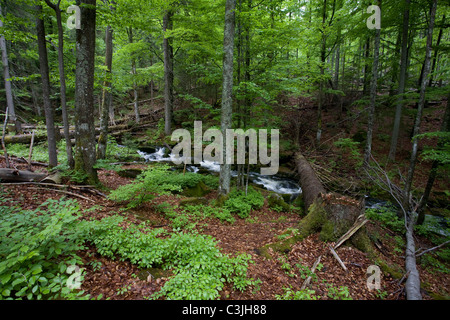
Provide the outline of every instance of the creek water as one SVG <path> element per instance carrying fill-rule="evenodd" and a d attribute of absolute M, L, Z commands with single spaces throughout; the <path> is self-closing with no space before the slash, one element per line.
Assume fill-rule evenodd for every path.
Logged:
<path fill-rule="evenodd" d="M 302 194 L 302 189 L 297 181 L 281 174 L 272 176 L 265 176 L 255 172 L 249 172 L 249 182 L 276 193 L 284 195 L 290 195 L 290 201 L 294 201 L 298 196 Z M 168 149 L 164 147 L 158 147 L 154 148 L 147 148 L 137 151 L 141 158 L 148 162 L 164 162 L 169 164 L 173 162 L 175 156 L 169 153 Z M 433 232 L 450 238 L 450 219 L 431 215 L 426 215 L 424 225 Z M 207 161 L 203 161 L 198 165 L 186 165 L 187 172 L 201 173 L 205 171 L 217 175 L 220 171 L 220 164 L 216 162 Z M 374 198 L 366 197 L 366 209 L 379 209 L 396 207 L 392 203 Z M 237 177 L 237 171 L 231 171 L 233 177 Z"/>

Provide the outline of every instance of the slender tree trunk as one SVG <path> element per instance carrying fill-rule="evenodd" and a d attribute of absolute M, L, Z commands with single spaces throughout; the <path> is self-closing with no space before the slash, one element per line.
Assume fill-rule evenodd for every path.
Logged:
<path fill-rule="evenodd" d="M 428 29 L 426 51 L 426 55 L 422 80 L 421 85 L 419 102 L 413 137 L 413 145 L 409 169 L 404 191 L 403 206 L 408 213 L 410 209 L 410 201 L 409 203 L 412 182 L 417 158 L 418 146 L 418 142 L 417 135 L 419 134 L 420 130 L 421 119 L 425 103 L 425 94 L 427 87 L 429 72 L 430 74 L 432 49 L 433 31 L 437 6 L 437 0 L 433 0 L 430 12 L 430 21 Z M 406 218 L 407 227 L 406 238 L 406 256 L 405 263 L 406 271 L 410 273 L 406 281 L 405 289 L 408 300 L 421 300 L 422 298 L 420 291 L 420 280 L 419 273 L 416 266 L 416 251 L 413 233 L 415 221 L 412 214 L 408 214 Z"/>
<path fill-rule="evenodd" d="M 165 35 L 163 40 L 164 60 L 164 70 L 165 88 L 164 92 L 165 108 L 165 135 L 167 136 L 171 135 L 172 131 L 172 124 L 173 104 L 174 100 L 173 93 L 173 83 L 174 79 L 173 68 L 173 49 L 170 38 Z M 168 10 L 165 15 L 163 19 L 163 31 L 165 32 L 169 31 L 173 29 L 173 11 Z"/>
<path fill-rule="evenodd" d="M 227 130 L 232 128 L 232 116 L 233 94 L 233 67 L 234 45 L 235 17 L 236 0 L 226 0 L 225 21 L 223 51 L 224 49 L 223 66 L 223 80 L 222 103 L 221 128 L 223 136 L 223 153 L 222 151 L 223 163 L 220 167 L 220 174 L 219 193 L 225 195 L 230 192 L 231 170 L 231 164 L 227 164 L 227 151 L 226 147 L 227 143 Z"/>
<path fill-rule="evenodd" d="M 420 90 L 420 95 L 415 123 L 413 133 L 413 144 L 410 162 L 407 179 L 405 184 L 404 193 L 404 206 L 409 209 L 409 205 L 408 205 L 415 168 L 417 158 L 418 148 L 418 140 L 416 137 L 420 132 L 420 128 L 423 111 L 425 103 L 425 95 L 427 87 L 431 64 L 432 40 L 433 36 L 433 32 L 437 2 L 437 0 L 433 0 L 433 3 L 430 14 L 430 23 L 428 29 L 427 41 L 426 48 L 426 54 L 423 75 Z"/>
<path fill-rule="evenodd" d="M 377 91 L 378 71 L 379 59 L 380 44 L 381 30 L 377 29 L 376 31 L 374 49 L 374 58 L 372 70 L 372 76 L 370 90 L 370 101 L 368 122 L 367 139 L 365 151 L 364 160 L 365 165 L 369 164 L 372 151 L 373 130 L 374 124 L 375 109 L 376 105 Z M 381 6 L 381 0 L 378 0 L 379 6 Z"/>
<path fill-rule="evenodd" d="M 49 167 L 56 167 L 58 164 L 57 158 L 56 141 L 54 118 L 54 110 L 53 110 L 50 98 L 50 87 L 49 72 L 45 33 L 45 27 L 44 22 L 41 17 L 42 13 L 42 6 L 37 4 L 36 9 L 38 16 L 36 20 L 37 37 L 39 57 L 40 68 L 42 84 L 43 99 L 46 122 L 49 159 Z"/>
<path fill-rule="evenodd" d="M 364 48 L 365 52 L 364 59 L 365 60 L 364 65 L 364 71 L 363 94 L 366 96 L 368 94 L 369 80 L 369 75 L 370 71 L 369 62 L 368 63 L 370 56 L 370 37 L 368 37 Z"/>
<path fill-rule="evenodd" d="M 418 215 L 418 219 L 417 224 L 421 225 L 424 221 L 425 215 L 425 208 L 432 190 L 438 171 L 440 165 L 440 161 L 434 160 L 432 166 L 424 193 L 418 207 L 417 211 Z M 450 132 L 450 92 L 448 96 L 446 109 L 443 122 L 441 128 L 441 132 Z M 439 139 L 438 144 L 438 148 L 443 148 L 445 143 L 445 139 Z"/>
<path fill-rule="evenodd" d="M 140 115 L 138 105 L 138 90 L 136 80 L 137 71 L 136 66 L 136 60 L 134 56 L 131 59 L 131 63 L 133 80 L 133 84 L 134 104 L 134 110 L 136 121 L 136 123 L 140 123 Z M 133 35 L 133 30 L 130 26 L 127 30 L 130 44 L 134 42 Z"/>
<path fill-rule="evenodd" d="M 10 76 L 9 65 L 9 61 L 7 52 L 6 41 L 3 35 L 0 35 L 0 49 L 2 52 L 2 56 L 3 72 L 7 104 L 6 105 L 9 111 L 9 118 L 15 125 L 15 130 L 18 135 L 21 131 L 21 124 L 19 120 L 18 120 L 16 116 L 13 97 Z M 0 5 L 0 29 L 3 25 L 2 9 Z"/>
<path fill-rule="evenodd" d="M 97 153 L 97 159 L 105 159 L 106 155 L 108 136 L 108 131 L 109 123 L 108 119 L 110 107 L 112 103 L 112 91 L 111 75 L 112 69 L 113 47 L 113 31 L 111 26 L 107 26 L 105 34 L 105 62 L 107 77 L 105 82 L 102 94 L 101 116 L 100 119 L 100 134 L 98 142 Z"/>
<path fill-rule="evenodd" d="M 408 59 L 408 38 L 409 20 L 410 4 L 410 0 L 405 0 L 405 6 L 403 18 L 402 37 L 401 60 L 401 66 L 399 80 L 399 85 L 398 94 L 394 124 L 389 155 L 389 159 L 393 161 L 395 158 L 397 147 L 400 128 L 401 118 L 404 101 L 404 96 L 407 73 Z"/>
<path fill-rule="evenodd" d="M 320 68 L 319 93 L 319 97 L 317 121 L 316 144 L 320 144 L 322 133 L 322 112 L 324 101 L 324 92 L 325 80 L 324 78 L 325 74 L 326 52 L 326 37 L 325 24 L 327 16 L 327 0 L 323 1 L 322 22 L 322 31 L 321 29 L 322 35 L 320 57 Z"/>
<path fill-rule="evenodd" d="M 96 13 L 96 0 L 77 0 L 76 3 L 81 8 L 81 29 L 76 29 L 76 73 L 75 104 L 75 170 L 86 175 L 86 182 L 93 184 L 98 183 L 98 177 L 94 166 L 96 162 L 96 144 L 94 118 L 94 75 L 95 59 Z"/>
<path fill-rule="evenodd" d="M 60 79 L 60 95 L 62 114 L 64 131 L 66 146 L 66 151 L 68 162 L 70 168 L 74 168 L 74 161 L 72 151 L 72 147 L 71 140 L 69 134 L 69 122 L 67 109 L 66 86 L 65 74 L 64 65 L 64 33 L 62 23 L 62 19 L 60 7 L 60 0 L 58 1 L 56 5 L 52 3 L 48 0 L 45 0 L 48 6 L 52 8 L 55 12 L 56 16 L 58 32 L 58 63 Z"/>
<path fill-rule="evenodd" d="M 441 27 L 439 31 L 437 42 L 435 47 L 433 61 L 431 69 L 431 73 L 428 86 L 430 87 L 433 85 L 434 73 L 436 69 L 437 60 L 439 52 L 439 48 L 441 41 L 443 33 L 444 26 L 446 17 L 445 14 L 444 14 L 442 18 Z"/>

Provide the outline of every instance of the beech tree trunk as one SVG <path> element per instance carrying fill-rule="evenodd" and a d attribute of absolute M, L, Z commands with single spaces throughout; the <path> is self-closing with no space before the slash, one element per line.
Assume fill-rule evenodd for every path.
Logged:
<path fill-rule="evenodd" d="M 105 67 L 106 65 L 107 78 L 104 84 L 102 95 L 101 115 L 100 120 L 100 136 L 98 141 L 97 152 L 97 159 L 106 159 L 106 153 L 108 137 L 108 127 L 109 123 L 108 118 L 110 107 L 112 103 L 112 91 L 111 93 L 112 86 L 110 77 L 111 77 L 112 66 L 113 50 L 113 41 L 112 39 L 113 35 L 113 31 L 111 26 L 107 26 L 105 36 L 105 43 L 106 47 L 105 58 Z"/>
<path fill-rule="evenodd" d="M 21 171 L 13 169 L 6 169 L 0 168 L 0 181 L 3 182 L 39 182 L 48 176 L 47 174 L 35 173 L 27 171 Z"/>
<path fill-rule="evenodd" d="M 94 117 L 94 69 L 96 25 L 96 0 L 77 0 L 76 4 L 81 7 L 81 29 L 76 29 L 76 78 L 75 101 L 75 170 L 86 175 L 88 184 L 96 184 L 98 181 L 97 173 L 94 167 L 96 160 L 96 148 Z"/>
<path fill-rule="evenodd" d="M 226 148 L 227 140 L 226 130 L 231 129 L 232 127 L 232 115 L 233 93 L 233 64 L 234 48 L 235 16 L 236 0 L 227 0 L 226 3 L 225 18 L 224 41 L 223 48 L 224 52 L 223 63 L 223 81 L 222 102 L 221 127 L 223 138 L 223 150 L 222 154 L 223 164 L 221 164 L 220 169 L 219 194 L 225 195 L 230 192 L 231 170 L 231 164 L 226 164 L 227 152 Z"/>
<path fill-rule="evenodd" d="M 61 0 L 58 0 L 56 5 L 52 3 L 48 0 L 45 0 L 48 6 L 52 8 L 55 12 L 56 16 L 58 32 L 58 61 L 60 80 L 60 94 L 62 114 L 64 130 L 66 146 L 66 152 L 69 166 L 72 168 L 74 167 L 74 162 L 72 150 L 72 146 L 71 141 L 69 137 L 69 122 L 67 109 L 66 86 L 64 63 L 64 32 L 62 24 L 62 18 L 61 14 L 60 5 Z"/>
<path fill-rule="evenodd" d="M 9 118 L 15 125 L 15 130 L 18 135 L 21 131 L 21 124 L 18 120 L 16 116 L 13 98 L 10 77 L 9 65 L 9 61 L 7 52 L 6 41 L 3 35 L 0 35 L 0 49 L 2 52 L 2 56 L 3 72 L 7 104 L 6 105 L 9 111 Z M 2 9 L 0 4 L 0 28 L 4 27 L 3 26 L 2 15 Z"/>
<path fill-rule="evenodd" d="M 380 44 L 381 30 L 377 29 L 376 31 L 374 49 L 374 58 L 372 70 L 372 74 L 370 90 L 370 101 L 368 122 L 367 139 L 364 157 L 364 163 L 367 164 L 370 162 L 370 158 L 372 153 L 372 148 L 373 132 L 375 112 L 377 93 L 378 72 L 379 58 Z M 381 0 L 378 1 L 379 6 L 381 6 Z"/>
<path fill-rule="evenodd" d="M 394 124 L 389 155 L 389 160 L 395 160 L 395 157 L 397 148 L 401 119 L 404 98 L 403 97 L 405 90 L 406 79 L 408 62 L 408 40 L 409 20 L 410 4 L 410 0 L 405 0 L 405 7 L 403 17 L 402 37 L 401 60 L 401 67 L 399 79 L 399 83 L 398 94 Z"/>
<path fill-rule="evenodd" d="M 40 67 L 42 86 L 44 108 L 46 121 L 49 161 L 49 167 L 56 167 L 58 164 L 57 158 L 56 141 L 54 118 L 54 110 L 53 110 L 50 98 L 50 87 L 49 72 L 45 33 L 45 24 L 41 17 L 42 13 L 42 6 L 37 4 L 36 9 L 38 16 L 36 22 L 38 46 Z"/>
<path fill-rule="evenodd" d="M 406 252 L 405 267 L 409 275 L 406 281 L 405 289 L 408 300 L 421 300 L 422 298 L 420 291 L 420 279 L 416 264 L 416 254 L 415 241 L 413 236 L 413 232 L 415 223 L 415 219 L 410 211 L 411 209 L 410 196 L 411 188 L 417 159 L 418 147 L 418 141 L 417 136 L 420 132 L 421 119 L 425 103 L 425 94 L 428 82 L 428 77 L 430 72 L 431 62 L 433 31 L 437 7 L 437 0 L 433 0 L 430 12 L 430 22 L 428 28 L 425 63 L 424 62 L 423 75 L 421 81 L 420 95 L 417 114 L 414 128 L 413 139 L 413 145 L 407 179 L 405 185 L 403 203 L 403 207 L 407 214 L 405 218 L 407 227 L 406 238 Z"/>
<path fill-rule="evenodd" d="M 173 50 L 171 42 L 171 37 L 167 37 L 165 34 L 163 42 L 164 58 L 164 71 L 165 87 L 164 91 L 165 111 L 165 135 L 167 136 L 171 135 L 172 131 L 172 124 L 173 102 L 174 101 L 173 94 L 173 82 L 174 78 L 173 69 Z M 164 16 L 163 21 L 163 31 L 166 32 L 173 29 L 173 10 L 168 10 Z"/>

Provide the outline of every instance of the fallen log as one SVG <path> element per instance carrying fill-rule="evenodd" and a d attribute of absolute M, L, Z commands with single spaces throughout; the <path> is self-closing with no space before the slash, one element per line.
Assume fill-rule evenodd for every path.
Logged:
<path fill-rule="evenodd" d="M 110 135 L 114 136 L 118 136 L 124 133 L 129 132 L 135 132 L 141 130 L 146 127 L 154 125 L 157 120 L 152 118 L 152 120 L 144 122 L 137 124 L 132 123 L 130 124 L 123 124 L 112 126 L 108 129 Z M 23 134 L 21 135 L 10 135 L 4 137 L 4 141 L 5 145 L 10 144 L 30 144 L 32 140 L 32 134 Z M 46 134 L 36 134 L 34 137 L 34 143 L 43 142 L 47 140 Z M 69 135 L 70 139 L 75 139 L 75 131 L 70 131 Z M 100 129 L 96 127 L 96 135 L 100 134 Z M 61 137 L 64 138 L 64 133 L 60 132 Z"/>
<path fill-rule="evenodd" d="M 299 227 L 300 232 L 299 236 L 303 238 L 320 231 L 320 239 L 323 241 L 335 241 L 353 229 L 355 222 L 359 220 L 364 216 L 365 206 L 364 200 L 359 200 L 334 193 L 327 193 L 324 187 L 318 178 L 314 170 L 304 156 L 299 151 L 296 155 L 297 170 L 300 176 L 300 185 L 302 189 L 307 216 L 300 222 Z M 370 248 L 370 241 L 365 232 L 361 229 L 362 225 L 355 230 L 356 235 L 351 238 L 352 243 L 359 249 L 366 251 Z M 352 233 L 344 241 L 351 237 Z"/>
<path fill-rule="evenodd" d="M 47 174 L 37 173 L 12 169 L 5 169 L 1 168 L 0 171 L 0 181 L 3 182 L 39 182 L 46 178 L 48 176 Z"/>

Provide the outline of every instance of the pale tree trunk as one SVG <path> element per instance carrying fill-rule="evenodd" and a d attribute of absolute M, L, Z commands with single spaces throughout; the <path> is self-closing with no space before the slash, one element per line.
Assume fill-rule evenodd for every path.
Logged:
<path fill-rule="evenodd" d="M 404 191 L 403 207 L 408 214 L 405 218 L 407 226 L 406 241 L 406 257 L 405 262 L 406 270 L 409 274 L 407 279 L 405 288 L 408 301 L 409 300 L 421 300 L 422 298 L 420 291 L 420 277 L 416 265 L 415 246 L 413 234 L 413 230 L 415 223 L 413 216 L 409 213 L 411 208 L 410 200 L 410 195 L 417 157 L 418 149 L 418 141 L 417 136 L 420 132 L 421 119 L 425 103 L 425 95 L 428 82 L 428 78 L 431 67 L 431 62 L 433 31 L 437 6 L 437 0 L 433 0 L 430 12 L 430 21 L 428 29 L 426 49 L 426 54 L 422 79 L 421 80 L 420 95 L 413 136 L 413 144 L 409 169 Z"/>
<path fill-rule="evenodd" d="M 165 135 L 167 136 L 171 135 L 172 131 L 172 118 L 174 97 L 173 96 L 173 82 L 174 78 L 173 69 L 173 50 L 170 38 L 165 35 L 163 40 L 164 60 L 164 71 L 165 87 L 164 91 L 165 111 Z M 163 21 L 163 31 L 165 32 L 169 31 L 173 29 L 173 12 L 169 9 L 164 16 Z"/>
<path fill-rule="evenodd" d="M 232 116 L 233 94 L 233 68 L 234 46 L 235 14 L 236 0 L 226 0 L 225 21 L 223 51 L 224 49 L 223 66 L 222 113 L 221 118 L 221 127 L 223 138 L 223 153 L 222 151 L 223 163 L 220 167 L 220 175 L 219 190 L 220 194 L 225 195 L 230 192 L 231 170 L 231 164 L 226 163 L 227 153 L 226 149 L 227 139 L 226 131 L 232 127 Z"/>
<path fill-rule="evenodd" d="M 403 18 L 402 37 L 401 60 L 401 67 L 399 79 L 398 97 L 397 99 L 396 112 L 394 120 L 394 126 L 392 134 L 391 145 L 389 155 L 389 160 L 395 160 L 395 157 L 397 148 L 401 119 L 402 111 L 404 100 L 403 96 L 405 91 L 406 78 L 407 74 L 408 58 L 408 37 L 410 4 L 410 0 L 405 0 L 405 6 Z"/>
<path fill-rule="evenodd" d="M 49 72 L 45 33 L 45 27 L 44 22 L 41 17 L 42 13 L 42 6 L 38 5 L 37 4 L 36 9 L 38 16 L 36 20 L 37 37 L 39 56 L 40 70 L 41 74 L 43 98 L 44 108 L 46 121 L 48 146 L 49 162 L 49 167 L 56 167 L 58 164 L 57 158 L 56 141 L 54 118 L 54 111 L 51 104 L 50 95 L 50 87 Z"/>
<path fill-rule="evenodd" d="M 19 120 L 18 120 L 16 116 L 13 98 L 11 83 L 10 78 L 9 63 L 6 44 L 6 41 L 3 35 L 0 35 L 0 49 L 2 52 L 2 57 L 3 71 L 5 87 L 7 107 L 9 114 L 8 116 L 15 125 L 15 130 L 18 135 L 21 131 L 21 124 Z M 0 5 L 0 28 L 4 27 L 3 26 L 2 15 L 2 9 Z"/>
<path fill-rule="evenodd" d="M 57 21 L 58 35 L 58 60 L 60 80 L 60 89 L 61 103 L 63 123 L 66 146 L 66 150 L 68 161 L 70 168 L 74 168 L 74 161 L 72 151 L 72 145 L 71 140 L 69 134 L 69 123 L 67 107 L 66 88 L 66 84 L 64 66 L 64 33 L 62 23 L 62 19 L 60 7 L 60 0 L 58 0 L 56 5 L 52 3 L 48 0 L 45 0 L 48 6 L 52 8 L 55 12 Z"/>
<path fill-rule="evenodd" d="M 377 29 L 376 31 L 374 49 L 374 58 L 372 70 L 372 76 L 370 90 L 370 101 L 368 122 L 367 139 L 364 158 L 364 163 L 369 164 L 372 151 L 373 130 L 374 124 L 374 120 L 376 104 L 377 92 L 378 70 L 379 62 L 380 40 L 381 34 L 381 30 Z M 381 0 L 378 2 L 381 7 Z"/>
<path fill-rule="evenodd" d="M 133 101 L 135 117 L 136 119 L 136 123 L 140 123 L 140 117 L 138 105 L 138 95 L 136 79 L 137 72 L 136 67 L 136 60 L 134 56 L 131 58 L 131 62 L 133 81 L 133 87 L 134 101 Z M 134 42 L 133 35 L 133 31 L 132 27 L 131 27 L 127 29 L 130 44 Z"/>
<path fill-rule="evenodd" d="M 110 77 L 111 77 L 112 66 L 113 50 L 113 31 L 111 26 L 107 26 L 105 36 L 105 43 L 106 47 L 105 58 L 106 73 L 107 73 L 102 94 L 101 116 L 100 119 L 100 134 L 98 142 L 97 153 L 97 159 L 106 159 L 106 154 L 108 135 L 108 115 L 112 101 L 112 86 Z"/>
<path fill-rule="evenodd" d="M 321 57 L 320 66 L 320 70 L 319 91 L 319 96 L 317 121 L 316 144 L 320 144 L 322 133 L 322 112 L 324 101 L 324 92 L 325 82 L 324 77 L 325 73 L 326 53 L 326 43 L 325 24 L 327 16 L 327 0 L 325 0 L 323 4 L 322 21 L 322 40 L 320 56 Z"/>
<path fill-rule="evenodd" d="M 95 110 L 94 103 L 94 69 L 96 25 L 96 0 L 77 0 L 76 4 L 81 8 L 81 29 L 76 29 L 76 78 L 75 103 L 75 170 L 86 175 L 86 183 L 95 184 L 98 182 L 98 176 L 94 166 L 96 162 L 96 144 L 94 119 L 93 115 Z"/>

